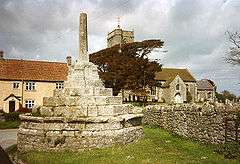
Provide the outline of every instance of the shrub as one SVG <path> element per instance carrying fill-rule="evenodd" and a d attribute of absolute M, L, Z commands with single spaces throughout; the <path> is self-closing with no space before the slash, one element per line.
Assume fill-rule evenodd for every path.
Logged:
<path fill-rule="evenodd" d="M 4 113 L 5 120 L 8 121 L 15 121 L 20 120 L 19 117 L 20 112 L 15 111 L 15 112 L 8 113 Z"/>
<path fill-rule="evenodd" d="M 5 120 L 8 121 L 19 121 L 20 120 L 19 115 L 24 113 L 28 113 L 31 112 L 31 109 L 20 107 L 18 110 L 10 113 L 4 113 Z"/>
<path fill-rule="evenodd" d="M 137 102 L 132 102 L 131 104 L 134 106 L 143 107 L 145 103 L 143 102 L 139 102 L 141 101 Z"/>
<path fill-rule="evenodd" d="M 20 107 L 17 111 L 17 112 L 24 113 L 31 113 L 32 109 L 24 108 L 25 107 Z"/>
<path fill-rule="evenodd" d="M 240 143 L 236 142 L 229 142 L 222 145 L 219 145 L 217 148 L 216 152 L 220 154 L 223 154 L 225 158 L 229 159 L 233 159 L 240 158 Z"/>

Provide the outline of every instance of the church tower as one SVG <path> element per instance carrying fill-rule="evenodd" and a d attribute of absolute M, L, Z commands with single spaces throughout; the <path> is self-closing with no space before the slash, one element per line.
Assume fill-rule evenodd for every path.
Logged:
<path fill-rule="evenodd" d="M 118 17 L 118 25 L 116 29 L 115 29 L 109 33 L 108 32 L 107 42 L 107 46 L 108 48 L 118 44 L 122 44 L 134 42 L 134 31 L 129 31 L 121 29 L 120 24 L 120 20 Z"/>

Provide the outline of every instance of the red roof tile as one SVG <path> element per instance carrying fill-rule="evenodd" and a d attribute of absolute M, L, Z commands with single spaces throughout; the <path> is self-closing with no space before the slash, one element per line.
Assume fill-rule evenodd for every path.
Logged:
<path fill-rule="evenodd" d="M 23 80 L 44 81 L 63 81 L 67 79 L 68 68 L 66 63 L 54 62 L 39 61 L 23 60 L 7 59 L 3 59 L 1 60 L 0 61 L 0 80 Z"/>

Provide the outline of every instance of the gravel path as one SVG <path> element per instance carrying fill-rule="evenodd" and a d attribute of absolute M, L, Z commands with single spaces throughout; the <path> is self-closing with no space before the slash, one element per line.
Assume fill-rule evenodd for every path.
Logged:
<path fill-rule="evenodd" d="M 3 149 L 5 149 L 10 146 L 17 143 L 17 133 L 18 129 L 8 129 L 4 130 L 0 130 L 0 145 L 1 145 Z"/>

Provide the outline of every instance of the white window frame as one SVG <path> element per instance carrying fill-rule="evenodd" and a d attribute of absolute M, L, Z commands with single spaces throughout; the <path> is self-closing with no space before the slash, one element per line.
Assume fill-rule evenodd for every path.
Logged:
<path fill-rule="evenodd" d="M 36 83 L 31 81 L 27 82 L 26 83 L 26 90 L 28 91 L 32 91 L 36 89 Z"/>
<path fill-rule="evenodd" d="M 20 83 L 21 82 L 13 82 L 13 89 L 19 89 Z"/>
<path fill-rule="evenodd" d="M 56 82 L 56 89 L 60 90 L 64 89 L 64 82 Z"/>
<path fill-rule="evenodd" d="M 35 101 L 30 99 L 26 100 L 25 101 L 25 107 L 29 109 L 32 109 L 34 105 Z"/>

